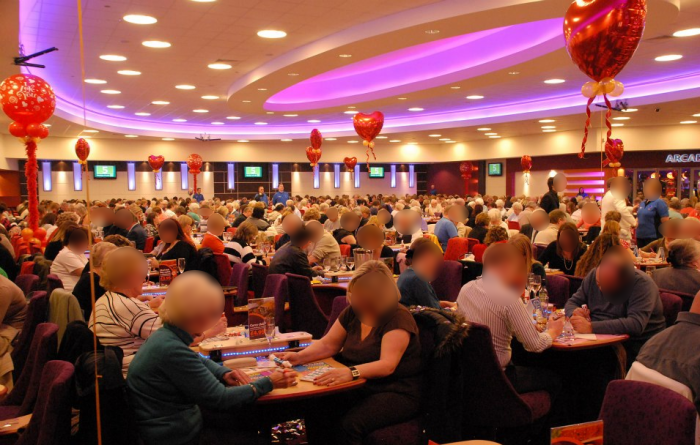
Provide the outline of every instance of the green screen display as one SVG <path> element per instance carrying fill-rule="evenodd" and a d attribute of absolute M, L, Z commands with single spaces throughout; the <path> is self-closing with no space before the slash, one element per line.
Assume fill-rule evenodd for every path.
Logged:
<path fill-rule="evenodd" d="M 247 178 L 262 178 L 262 167 L 260 166 L 245 166 L 244 169 L 244 177 Z"/>
<path fill-rule="evenodd" d="M 104 165 L 94 165 L 94 179 L 116 179 L 117 174 L 116 170 L 116 166 Z"/>
<path fill-rule="evenodd" d="M 489 163 L 488 166 L 488 175 L 491 176 L 502 176 L 502 163 Z"/>
<path fill-rule="evenodd" d="M 384 178 L 385 174 L 385 172 L 384 167 L 370 167 L 369 172 L 369 177 L 372 178 Z"/>

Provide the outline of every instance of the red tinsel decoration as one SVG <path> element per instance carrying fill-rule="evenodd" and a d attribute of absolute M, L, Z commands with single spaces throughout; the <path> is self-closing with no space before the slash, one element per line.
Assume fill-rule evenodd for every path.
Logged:
<path fill-rule="evenodd" d="M 38 188 L 37 177 L 38 165 L 36 156 L 37 146 L 36 142 L 30 139 L 25 143 L 25 147 L 27 155 L 27 161 L 25 165 L 25 175 L 27 179 L 27 188 L 29 208 L 29 226 L 32 230 L 36 231 L 39 225 L 38 201 L 37 186 Z"/>

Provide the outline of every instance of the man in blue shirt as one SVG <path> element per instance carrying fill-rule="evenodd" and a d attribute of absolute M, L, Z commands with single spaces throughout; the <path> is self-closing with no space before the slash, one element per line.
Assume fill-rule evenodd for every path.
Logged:
<path fill-rule="evenodd" d="M 201 203 L 203 200 L 204 202 L 204 197 L 202 193 L 202 189 L 201 188 L 197 188 L 196 191 L 196 193 L 192 194 L 192 198 L 195 200 L 199 203 Z"/>
<path fill-rule="evenodd" d="M 272 200 L 274 205 L 281 203 L 286 206 L 286 202 L 290 199 L 290 197 L 289 193 L 284 191 L 284 185 L 280 183 L 278 187 L 278 192 L 274 194 Z"/>
<path fill-rule="evenodd" d="M 260 186 L 258 190 L 258 193 L 254 196 L 253 200 L 257 201 L 258 202 L 263 202 L 267 208 L 269 205 L 269 200 L 267 195 L 265 194 L 264 187 Z"/>
<path fill-rule="evenodd" d="M 669 210 L 665 201 L 660 198 L 662 189 L 661 184 L 659 180 L 650 178 L 645 181 L 643 186 L 645 199 L 640 205 L 637 213 L 638 223 L 636 234 L 638 247 L 643 247 L 662 237 L 659 228 L 662 223 L 669 219 Z"/>
<path fill-rule="evenodd" d="M 442 247 L 443 251 L 446 251 L 449 239 L 453 238 L 458 236 L 456 225 L 459 221 L 459 218 L 461 214 L 460 210 L 458 206 L 447 206 L 444 210 L 443 217 L 437 223 L 435 227 L 434 234 L 438 239 Z"/>

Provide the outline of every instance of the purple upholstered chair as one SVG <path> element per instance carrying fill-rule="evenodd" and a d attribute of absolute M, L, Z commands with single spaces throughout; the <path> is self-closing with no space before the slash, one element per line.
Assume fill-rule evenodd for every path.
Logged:
<path fill-rule="evenodd" d="M 287 273 L 291 319 L 291 329 L 294 331 L 304 331 L 312 334 L 313 338 L 318 339 L 322 337 L 328 324 L 329 317 L 323 311 L 319 306 L 314 294 L 309 277 Z"/>
<path fill-rule="evenodd" d="M 438 270 L 438 275 L 435 280 L 431 283 L 439 299 L 446 301 L 454 302 L 456 301 L 462 286 L 461 281 L 462 281 L 463 265 L 458 261 L 445 260 Z"/>
<path fill-rule="evenodd" d="M 288 300 L 288 287 L 287 276 L 280 274 L 269 274 L 266 278 L 265 286 L 262 295 L 263 298 L 267 298 L 274 297 L 275 301 L 275 324 L 283 334 L 291 324 L 285 315 L 285 304 Z"/>
<path fill-rule="evenodd" d="M 47 274 L 47 295 L 49 295 L 50 296 L 55 289 L 59 288 L 63 289 L 64 287 L 62 281 L 57 275 L 53 274 L 49 274 L 48 276 Z"/>
<path fill-rule="evenodd" d="M 663 445 L 694 444 L 697 413 L 694 405 L 683 396 L 669 389 L 645 382 L 621 380 L 614 380 L 608 385 L 599 418 L 604 421 L 604 440 L 606 444 L 625 445 Z"/>
<path fill-rule="evenodd" d="M 689 311 L 694 299 L 695 295 L 687 293 L 680 292 L 675 290 L 659 289 L 659 291 L 663 293 L 663 292 L 672 294 L 678 296 L 682 299 L 682 311 Z"/>
<path fill-rule="evenodd" d="M 55 360 L 48 362 L 41 373 L 39 390 L 32 416 L 27 428 L 14 445 L 66 445 L 70 443 L 71 433 L 71 396 L 74 372 L 74 366 L 67 362 Z"/>
<path fill-rule="evenodd" d="M 233 266 L 229 283 L 230 286 L 237 286 L 237 290 L 236 305 L 246 305 L 248 301 L 249 275 L 250 265 L 239 263 Z"/>
<path fill-rule="evenodd" d="M 570 281 L 566 277 L 559 275 L 547 275 L 546 280 L 546 286 L 550 303 L 554 304 L 556 308 L 563 308 L 570 297 Z"/>
<path fill-rule="evenodd" d="M 568 279 L 570 283 L 569 294 L 571 296 L 573 296 L 580 287 L 584 278 L 571 275 L 561 275 L 564 277 Z"/>
<path fill-rule="evenodd" d="M 470 327 L 468 337 L 464 340 L 462 348 L 462 363 L 464 387 L 462 399 L 464 433 L 467 435 L 475 429 L 486 429 L 515 428 L 529 426 L 546 415 L 550 411 L 551 403 L 549 394 L 545 391 L 539 391 L 521 394 L 517 393 L 503 371 L 496 355 L 489 328 L 483 325 L 473 323 Z"/>
<path fill-rule="evenodd" d="M 24 293 L 25 297 L 27 297 L 32 293 L 30 292 L 38 291 L 40 280 L 39 276 L 32 274 L 19 274 L 15 279 L 15 283 Z"/>
<path fill-rule="evenodd" d="M 327 334 L 343 310 L 348 307 L 349 304 L 346 296 L 338 296 L 333 301 L 332 308 L 329 319 L 328 324 L 324 333 L 324 335 Z"/>
<path fill-rule="evenodd" d="M 52 323 L 42 323 L 36 328 L 24 369 L 15 386 L 5 399 L 0 402 L 0 419 L 4 420 L 15 417 L 23 416 L 32 413 L 37 397 L 42 379 L 42 371 L 48 361 L 55 358 L 58 346 L 57 341 L 58 326 Z"/>
<path fill-rule="evenodd" d="M 221 286 L 228 286 L 231 280 L 232 269 L 227 255 L 215 253 L 214 258 L 216 263 L 218 279 Z"/>
<path fill-rule="evenodd" d="M 665 292 L 661 292 L 660 295 L 663 307 L 663 313 L 666 320 L 666 326 L 672 326 L 675 322 L 679 312 L 682 310 L 683 302 L 682 298 L 674 294 Z"/>
<path fill-rule="evenodd" d="M 25 321 L 16 344 L 11 354 L 14 366 L 13 376 L 16 383 L 19 379 L 29 354 L 32 342 L 36 329 L 39 324 L 44 323 L 48 320 L 49 297 L 45 291 L 36 291 L 33 295 L 29 302 Z"/>
<path fill-rule="evenodd" d="M 252 283 L 253 291 L 255 298 L 261 298 L 263 294 L 268 274 L 268 266 L 261 264 L 254 263 L 252 266 Z"/>

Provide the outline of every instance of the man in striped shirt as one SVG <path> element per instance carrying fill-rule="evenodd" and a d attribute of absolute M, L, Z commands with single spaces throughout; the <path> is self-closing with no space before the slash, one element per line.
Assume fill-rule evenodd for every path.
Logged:
<path fill-rule="evenodd" d="M 457 300 L 458 311 L 469 321 L 488 326 L 490 330 L 494 347 L 500 364 L 519 393 L 529 392 L 537 390 L 547 390 L 554 397 L 558 391 L 558 378 L 545 371 L 511 365 L 511 342 L 514 335 L 523 345 L 526 350 L 532 352 L 541 352 L 550 347 L 553 341 L 561 334 L 565 320 L 563 316 L 557 320 L 550 319 L 548 329 L 542 333 L 538 332 L 533 323 L 533 319 L 520 298 L 527 284 L 527 269 L 524 257 L 518 253 L 511 244 L 493 244 L 484 253 L 484 272 L 483 276 L 466 284 L 461 290 Z"/>

